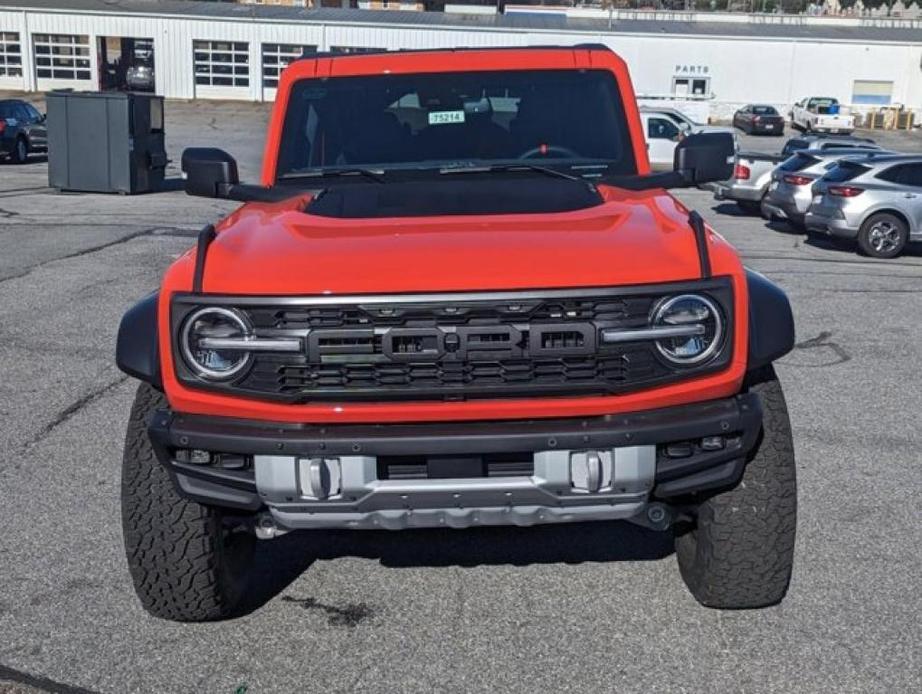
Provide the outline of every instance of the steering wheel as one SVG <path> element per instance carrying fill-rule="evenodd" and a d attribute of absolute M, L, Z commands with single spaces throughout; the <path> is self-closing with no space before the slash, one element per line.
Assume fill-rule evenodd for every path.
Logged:
<path fill-rule="evenodd" d="M 532 148 L 519 155 L 518 159 L 529 159 L 538 156 L 546 156 L 552 153 L 568 158 L 580 158 L 580 154 L 569 148 L 564 146 L 552 145 L 543 145 Z"/>

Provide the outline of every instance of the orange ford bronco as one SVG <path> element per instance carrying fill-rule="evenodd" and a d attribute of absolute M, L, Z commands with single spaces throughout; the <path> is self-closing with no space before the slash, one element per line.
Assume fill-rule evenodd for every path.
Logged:
<path fill-rule="evenodd" d="M 783 599 L 791 572 L 796 516 L 795 465 L 787 409 L 771 362 L 791 350 L 795 336 L 789 300 L 774 284 L 743 267 L 735 249 L 665 190 L 727 179 L 732 172 L 733 142 L 727 133 L 692 134 L 677 146 L 674 171 L 651 174 L 632 85 L 624 61 L 602 46 L 447 50 L 304 58 L 284 71 L 271 119 L 260 184 L 240 183 L 235 160 L 219 149 L 189 149 L 182 155 L 187 193 L 245 202 L 234 214 L 201 232 L 197 245 L 168 268 L 158 292 L 141 301 L 123 317 L 116 348 L 119 368 L 141 380 L 128 426 L 123 475 L 123 526 L 130 571 L 144 608 L 170 620 L 209 620 L 232 616 L 246 593 L 255 542 L 295 530 L 525 525 L 622 519 L 674 534 L 680 575 L 703 605 L 727 608 L 760 607 Z"/>

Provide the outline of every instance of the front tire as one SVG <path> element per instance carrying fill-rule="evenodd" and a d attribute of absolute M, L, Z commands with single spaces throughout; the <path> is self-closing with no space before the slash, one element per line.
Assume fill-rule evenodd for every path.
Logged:
<path fill-rule="evenodd" d="M 122 492 L 122 522 L 127 559 L 136 592 L 145 610 L 160 618 L 185 622 L 213 621 L 227 618 L 235 614 L 245 593 L 255 545 L 254 535 L 241 527 L 229 513 L 185 499 L 178 494 L 166 469 L 156 458 L 147 433 L 148 420 L 155 410 L 168 407 L 163 394 L 143 382 L 138 388 L 128 424 L 123 461 Z"/>
<path fill-rule="evenodd" d="M 13 149 L 10 154 L 10 159 L 13 164 L 23 164 L 27 162 L 29 151 L 29 147 L 28 143 L 24 137 L 20 136 L 16 140 L 14 144 Z"/>
<path fill-rule="evenodd" d="M 785 597 L 792 572 L 797 510 L 795 460 L 789 418 L 781 386 L 771 367 L 767 367 L 751 384 L 750 390 L 759 394 L 763 408 L 763 429 L 756 451 L 748 462 L 741 481 L 735 488 L 712 497 L 697 505 L 693 527 L 677 529 L 675 549 L 681 575 L 693 596 L 704 606 L 725 609 L 759 608 L 776 604 Z"/>
<path fill-rule="evenodd" d="M 860 228 L 857 239 L 859 248 L 863 254 L 877 258 L 890 259 L 899 255 L 904 249 L 908 240 L 909 229 L 906 223 L 897 216 L 887 213 L 879 213 L 868 218 Z"/>

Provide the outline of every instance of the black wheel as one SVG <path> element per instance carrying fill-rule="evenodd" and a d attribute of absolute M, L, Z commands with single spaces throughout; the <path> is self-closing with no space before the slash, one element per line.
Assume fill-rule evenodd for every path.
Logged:
<path fill-rule="evenodd" d="M 157 617 L 178 621 L 211 621 L 234 616 L 245 592 L 254 550 L 255 538 L 249 530 L 241 526 L 240 519 L 217 508 L 210 507 L 185 499 L 177 493 L 165 468 L 156 458 L 147 433 L 148 420 L 154 410 L 167 407 L 164 395 L 147 384 L 141 384 L 137 391 L 127 430 L 123 462 L 122 493 L 122 522 L 127 559 L 136 592 L 144 608 Z"/>
<path fill-rule="evenodd" d="M 15 164 L 24 164 L 28 158 L 29 148 L 28 143 L 25 138 L 20 136 L 16 140 L 14 144 L 13 149 L 10 154 L 10 160 Z"/>
<path fill-rule="evenodd" d="M 760 608 L 781 602 L 787 591 L 792 569 L 796 527 L 796 485 L 795 462 L 788 412 L 780 384 L 772 368 L 768 366 L 749 387 L 760 396 L 763 408 L 763 429 L 756 451 L 748 462 L 740 483 L 733 489 L 716 495 L 697 505 L 693 524 L 676 529 L 675 549 L 682 578 L 695 598 L 704 606 L 726 609 Z"/>
<path fill-rule="evenodd" d="M 735 203 L 744 213 L 754 215 L 761 215 L 761 201 L 745 200 L 739 200 Z"/>
<path fill-rule="evenodd" d="M 857 238 L 859 248 L 862 253 L 872 257 L 889 259 L 898 256 L 904 249 L 908 240 L 908 225 L 900 218 L 890 213 L 879 213 L 871 216 L 861 226 Z"/>

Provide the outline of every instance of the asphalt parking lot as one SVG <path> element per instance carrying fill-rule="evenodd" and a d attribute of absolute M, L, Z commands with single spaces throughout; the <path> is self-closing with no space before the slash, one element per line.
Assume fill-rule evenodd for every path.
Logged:
<path fill-rule="evenodd" d="M 261 544 L 251 613 L 232 622 L 187 626 L 156 620 L 142 611 L 129 584 L 120 530 L 119 481 L 123 434 L 135 385 L 114 367 L 114 336 L 123 311 L 156 286 L 162 270 L 190 245 L 196 231 L 235 205 L 187 197 L 178 191 L 135 197 L 57 194 L 47 188 L 46 164 L 39 159 L 20 168 L 0 163 L 0 527 L 0 692 L 25 687 L 64 692 L 518 691 L 601 692 L 769 691 L 910 692 L 922 690 L 919 640 L 922 635 L 922 534 L 919 463 L 922 392 L 922 248 L 891 261 L 874 261 L 746 215 L 698 190 L 679 195 L 740 249 L 747 263 L 781 284 L 793 300 L 799 344 L 778 366 L 791 410 L 798 463 L 800 510 L 795 570 L 789 595 L 782 605 L 761 611 L 719 612 L 699 607 L 681 583 L 669 538 L 625 524 L 455 531 L 346 532 L 293 535 Z M 186 145 L 220 145 L 238 156 L 243 179 L 257 178 L 267 109 L 249 104 L 170 103 L 166 130 L 173 160 Z M 881 136 L 887 146 L 922 152 L 922 133 Z M 747 139 L 746 147 L 776 150 L 781 139 Z"/>

